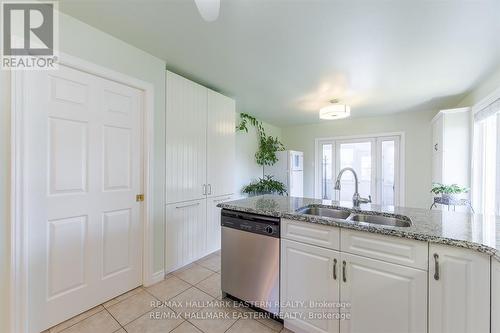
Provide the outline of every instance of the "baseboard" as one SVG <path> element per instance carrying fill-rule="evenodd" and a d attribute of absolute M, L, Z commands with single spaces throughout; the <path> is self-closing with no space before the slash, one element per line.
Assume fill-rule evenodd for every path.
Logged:
<path fill-rule="evenodd" d="M 148 281 L 144 281 L 144 286 L 147 287 L 152 285 L 158 282 L 163 281 L 165 277 L 165 273 L 164 270 L 160 270 L 152 275 L 150 279 Z"/>

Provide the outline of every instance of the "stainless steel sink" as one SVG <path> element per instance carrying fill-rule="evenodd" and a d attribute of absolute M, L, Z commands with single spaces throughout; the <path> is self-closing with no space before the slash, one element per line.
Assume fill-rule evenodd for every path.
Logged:
<path fill-rule="evenodd" d="M 314 207 L 306 207 L 298 210 L 297 213 L 327 217 L 341 219 L 346 219 L 352 214 L 348 211 L 329 208 L 316 207 L 312 206 Z"/>
<path fill-rule="evenodd" d="M 358 214 L 354 214 L 348 219 L 354 222 L 362 222 L 366 223 L 383 225 L 399 227 L 411 227 L 411 221 L 407 220 L 400 219 L 392 217 L 389 217 L 378 215 Z"/>

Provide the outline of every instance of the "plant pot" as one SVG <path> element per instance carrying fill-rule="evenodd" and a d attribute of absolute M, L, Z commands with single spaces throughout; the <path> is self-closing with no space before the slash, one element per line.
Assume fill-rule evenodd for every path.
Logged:
<path fill-rule="evenodd" d="M 457 199 L 457 195 L 455 194 L 450 194 L 442 193 L 441 195 L 444 201 L 451 202 L 456 201 Z"/>

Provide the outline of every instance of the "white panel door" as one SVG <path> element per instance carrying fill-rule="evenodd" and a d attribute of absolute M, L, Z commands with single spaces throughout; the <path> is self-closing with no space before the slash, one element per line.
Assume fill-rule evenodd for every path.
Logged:
<path fill-rule="evenodd" d="M 28 278 L 29 332 L 39 332 L 141 284 L 142 266 L 142 242 L 141 205 L 135 201 L 135 195 L 142 192 L 142 117 L 141 113 L 142 95 L 140 91 L 61 65 L 58 71 L 34 71 L 25 74 L 25 104 L 26 116 L 25 161 L 27 180 L 25 189 L 28 205 L 25 210 L 28 229 L 29 266 Z"/>
<path fill-rule="evenodd" d="M 429 333 L 488 333 L 490 328 L 490 260 L 489 256 L 465 249 L 431 244 L 429 254 Z"/>
<path fill-rule="evenodd" d="M 206 154 L 207 104 L 207 88 L 204 87 L 171 72 L 167 72 L 166 77 L 166 202 L 171 203 L 200 199 L 206 196 Z"/>
<path fill-rule="evenodd" d="M 166 271 L 171 272 L 200 258 L 206 253 L 206 238 L 207 232 L 206 215 L 206 199 L 170 204 L 166 206 Z"/>
<path fill-rule="evenodd" d="M 223 196 L 210 198 L 207 199 L 207 237 L 206 245 L 207 243 L 206 253 L 208 254 L 220 250 L 221 246 L 221 208 L 218 208 L 217 205 L 224 202 L 232 199 L 232 195 Z"/>
<path fill-rule="evenodd" d="M 341 321 L 341 333 L 425 333 L 427 329 L 427 272 L 368 258 L 342 253 L 341 286 L 341 303 L 347 303 L 351 306 L 344 311 L 350 314 L 350 319 Z"/>
<path fill-rule="evenodd" d="M 208 187 L 207 191 L 209 196 L 220 196 L 234 193 L 235 145 L 235 100 L 208 89 L 208 102 L 207 149 L 207 179 Z"/>
<path fill-rule="evenodd" d="M 339 321 L 328 317 L 339 313 L 336 306 L 339 302 L 340 256 L 339 252 L 315 246 L 308 245 L 285 239 L 281 239 L 281 272 L 280 277 L 281 291 L 280 300 L 282 313 L 286 315 L 285 326 L 295 332 L 313 332 L 317 333 L 330 332 L 339 332 Z M 330 306 L 325 309 L 325 305 Z"/>

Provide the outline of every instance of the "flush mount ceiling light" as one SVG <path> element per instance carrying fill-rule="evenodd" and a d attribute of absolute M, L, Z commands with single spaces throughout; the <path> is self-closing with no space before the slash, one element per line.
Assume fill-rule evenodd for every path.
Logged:
<path fill-rule="evenodd" d="M 204 20 L 208 22 L 212 22 L 216 20 L 218 18 L 220 9 L 220 0 L 194 0 L 200 14 Z"/>
<path fill-rule="evenodd" d="M 320 109 L 319 114 L 319 118 L 325 120 L 334 120 L 346 118 L 350 116 L 350 106 L 345 104 L 340 104 L 337 99 L 335 99 L 330 101 L 331 104 L 327 106 Z"/>

